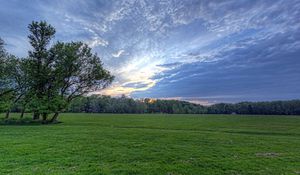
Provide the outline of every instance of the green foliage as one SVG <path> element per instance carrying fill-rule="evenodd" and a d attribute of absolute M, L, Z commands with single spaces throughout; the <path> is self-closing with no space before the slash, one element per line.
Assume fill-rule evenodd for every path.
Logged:
<path fill-rule="evenodd" d="M 0 113 L 3 112 L 5 112 L 10 108 L 12 104 L 11 105 L 11 100 L 13 97 L 13 92 L 9 92 L 11 93 L 6 93 L 6 94 L 1 96 L 0 101 Z"/>
<path fill-rule="evenodd" d="M 99 113 L 188 113 L 192 114 L 197 113 L 206 113 L 206 108 L 203 106 L 187 102 L 174 100 L 155 100 L 155 101 L 148 99 L 140 100 L 136 100 L 123 96 L 120 98 L 113 98 L 108 96 L 91 95 L 93 96 L 85 97 L 81 96 L 81 97 L 75 100 L 70 104 L 68 112 L 76 112 Z"/>
<path fill-rule="evenodd" d="M 112 82 L 114 78 L 108 71 L 104 69 L 101 60 L 97 55 L 92 53 L 91 49 L 87 45 L 80 42 L 63 43 L 59 42 L 53 46 L 50 51 L 50 58 L 55 61 L 54 66 L 53 64 L 54 69 L 55 81 L 56 85 L 59 89 L 59 94 L 65 102 L 66 105 L 75 98 L 94 91 L 100 90 L 104 88 Z"/>
<path fill-rule="evenodd" d="M 114 77 L 108 71 L 104 69 L 103 65 L 100 59 L 97 55 L 92 53 L 91 49 L 87 45 L 80 42 L 63 43 L 59 42 L 50 47 L 50 43 L 55 34 L 55 28 L 43 21 L 39 22 L 32 22 L 28 27 L 30 33 L 28 37 L 32 48 L 27 58 L 19 59 L 6 53 L 4 49 L 2 40 L 0 40 L 0 96 L 2 100 L 0 103 L 0 111 L 6 110 L 8 111 L 12 108 L 16 109 L 16 106 L 23 108 L 23 112 L 27 108 L 34 113 L 34 119 L 38 119 L 41 114 L 46 121 L 48 114 L 55 113 L 55 117 L 53 117 L 51 121 L 57 118 L 58 113 L 64 110 L 73 99 L 77 97 L 93 91 L 99 90 L 104 88 L 112 82 Z"/>
<path fill-rule="evenodd" d="M 277 115 L 300 115 L 300 100 L 281 101 L 265 102 L 243 102 L 234 104 L 222 103 L 209 106 L 204 106 L 183 101 L 173 100 L 156 100 L 150 99 L 136 100 L 123 96 L 120 98 L 114 98 L 107 96 L 92 95 L 88 97 L 81 97 L 73 101 L 70 105 L 68 111 L 71 112 L 101 113 L 158 113 L 181 114 L 254 114 Z"/>
<path fill-rule="evenodd" d="M 261 175 L 298 174 L 300 165 L 300 116 L 268 116 L 212 115 L 192 115 L 142 114 L 136 115 L 130 114 L 62 114 L 60 118 L 61 124 L 43 126 L 35 124 L 30 125 L 9 127 L 0 125 L 1 132 L 0 141 L 1 152 L 6 155 L 0 157 L 0 174 L 101 174 L 105 175 L 120 174 L 165 174 L 202 175 L 223 174 Z"/>
<path fill-rule="evenodd" d="M 18 94 L 17 90 L 19 89 L 19 78 L 20 77 L 16 76 L 18 67 L 19 65 L 16 57 L 13 56 L 8 54 L 5 50 L 3 46 L 4 46 L 4 42 L 0 39 L 0 112 L 1 112 L 9 110 L 15 99 L 17 98 Z"/>
<path fill-rule="evenodd" d="M 9 78 L 7 70 L 7 54 L 4 48 L 4 43 L 2 39 L 0 37 L 0 99 L 3 96 L 7 93 L 8 93 L 10 84 Z"/>
<path fill-rule="evenodd" d="M 291 100 L 289 101 L 282 101 L 262 102 L 244 102 L 233 104 L 228 104 L 224 103 L 218 104 L 213 105 L 208 108 L 208 113 L 219 114 L 230 114 L 234 113 L 239 114 L 252 114 L 273 115 L 300 115 L 300 100 Z"/>
<path fill-rule="evenodd" d="M 53 37 L 55 33 L 55 29 L 50 25 L 43 21 L 41 22 L 32 22 L 28 27 L 30 33 L 28 37 L 33 50 L 29 52 L 29 57 L 27 63 L 27 69 L 29 85 L 29 91 L 27 96 L 32 99 L 28 101 L 29 108 L 36 113 L 51 113 L 51 108 L 55 101 L 56 97 L 56 87 L 52 84 L 53 78 L 53 74 L 52 65 L 54 60 L 51 60 L 49 56 L 48 45 Z"/>

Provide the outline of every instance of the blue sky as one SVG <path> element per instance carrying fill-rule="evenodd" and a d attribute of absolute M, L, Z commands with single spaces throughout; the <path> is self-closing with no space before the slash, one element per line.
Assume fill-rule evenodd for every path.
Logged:
<path fill-rule="evenodd" d="M 114 1 L 108 0 L 42 0 L 0 0 L 0 37 L 5 40 L 7 50 L 20 57 L 25 57 L 30 47 L 27 40 L 27 25 L 33 20 L 45 20 L 57 28 L 55 40 L 66 41 L 83 41 L 90 45 L 93 49 L 102 59 L 105 65 L 116 77 L 115 82 L 107 89 L 97 93 L 109 95 L 119 95 L 124 94 L 136 98 L 144 98 L 144 97 L 185 100 L 205 104 L 221 102 L 256 101 L 296 99 L 300 97 L 300 0 L 229 0 L 225 1 L 217 0 L 118 0 Z"/>

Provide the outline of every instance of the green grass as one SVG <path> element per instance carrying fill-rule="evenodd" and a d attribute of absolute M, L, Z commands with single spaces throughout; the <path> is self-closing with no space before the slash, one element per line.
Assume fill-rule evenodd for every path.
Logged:
<path fill-rule="evenodd" d="M 84 174 L 161 174 L 165 175 L 190 174 L 267 174 L 273 175 L 280 174 L 300 174 L 300 116 L 250 116 L 228 115 L 147 115 L 75 114 L 64 114 L 59 118 L 63 123 L 52 125 L 0 125 L 0 174 Z"/>

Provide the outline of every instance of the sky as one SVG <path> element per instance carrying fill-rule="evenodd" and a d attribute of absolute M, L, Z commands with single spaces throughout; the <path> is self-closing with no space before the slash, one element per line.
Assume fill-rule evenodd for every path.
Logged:
<path fill-rule="evenodd" d="M 95 93 L 116 96 L 124 94 L 134 98 L 155 98 L 184 100 L 206 105 L 223 102 L 287 100 L 300 98 L 300 0 L 156 0 L 30 0 L 0 0 L 0 36 L 6 43 L 6 49 L 11 53 L 21 57 L 26 57 L 28 52 L 31 48 L 27 38 L 28 33 L 27 26 L 32 21 L 45 20 L 56 28 L 57 33 L 53 43 L 57 41 L 82 41 L 88 44 L 102 60 L 105 66 L 116 78 L 112 85 L 106 89 Z"/>

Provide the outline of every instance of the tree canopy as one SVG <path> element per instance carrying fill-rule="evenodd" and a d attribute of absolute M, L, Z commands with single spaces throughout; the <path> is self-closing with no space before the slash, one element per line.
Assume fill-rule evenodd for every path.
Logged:
<path fill-rule="evenodd" d="M 70 102 L 77 97 L 81 96 L 94 91 L 100 90 L 106 87 L 113 81 L 114 77 L 104 67 L 99 56 L 93 52 L 89 46 L 81 42 L 72 42 L 66 43 L 62 42 L 58 42 L 51 45 L 51 40 L 55 37 L 56 29 L 45 21 L 37 22 L 33 21 L 28 27 L 30 33 L 28 38 L 32 48 L 28 53 L 28 57 L 24 58 L 18 58 L 12 55 L 7 54 L 4 48 L 4 42 L 0 39 L 0 96 L 3 102 L 1 110 L 7 111 L 7 118 L 13 105 L 17 105 L 22 106 L 22 113 L 26 111 L 33 112 L 33 119 L 39 119 L 42 115 L 43 121 L 47 121 L 47 117 L 51 112 L 55 115 L 49 120 L 52 122 L 56 120 L 59 113 L 65 110 Z"/>
<path fill-rule="evenodd" d="M 205 106 L 184 101 L 173 100 L 151 99 L 134 99 L 123 96 L 119 98 L 115 98 L 108 96 L 104 96 L 95 95 L 87 97 L 82 96 L 73 101 L 69 106 L 67 112 L 75 112 L 98 113 L 157 113 L 180 114 L 252 114 L 275 115 L 300 115 L 300 100 L 279 101 L 263 102 L 243 102 L 232 104 L 234 103 L 220 103 L 208 106 Z"/>

